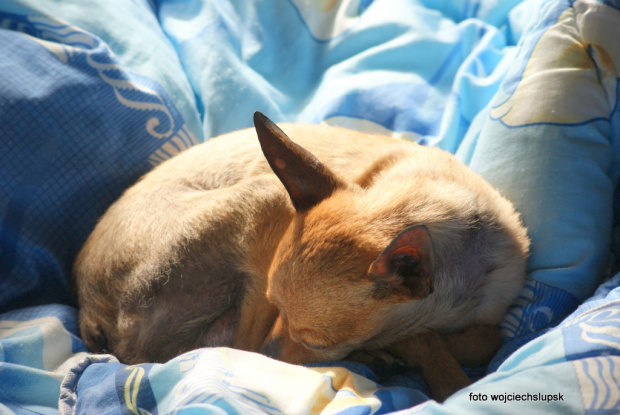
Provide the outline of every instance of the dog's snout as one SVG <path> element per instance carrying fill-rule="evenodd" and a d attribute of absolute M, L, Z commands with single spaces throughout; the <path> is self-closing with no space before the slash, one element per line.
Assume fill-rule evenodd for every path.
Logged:
<path fill-rule="evenodd" d="M 280 339 L 276 338 L 272 338 L 268 340 L 264 344 L 259 351 L 262 354 L 268 357 L 276 359 L 279 357 L 281 348 L 281 343 Z"/>
<path fill-rule="evenodd" d="M 290 331 L 286 320 L 281 314 L 275 321 L 271 330 L 259 350 L 260 353 L 274 359 L 280 360 L 292 364 L 303 364 L 316 361 L 317 355 L 294 339 L 295 333 Z"/>

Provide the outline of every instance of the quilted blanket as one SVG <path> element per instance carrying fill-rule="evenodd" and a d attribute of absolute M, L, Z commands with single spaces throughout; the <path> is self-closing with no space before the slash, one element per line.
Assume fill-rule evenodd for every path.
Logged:
<path fill-rule="evenodd" d="M 512 413 L 620 413 L 620 273 L 620 226 L 620 193 L 616 193 L 620 170 L 620 0 L 126 0 L 2 0 L 0 12 L 0 413 L 85 414 L 100 413 L 259 414 Z M 401 137 L 451 151 L 500 190 L 521 211 L 532 242 L 527 283 L 502 324 L 503 346 L 487 368 L 466 368 L 475 383 L 440 404 L 429 399 L 426 385 L 416 371 L 380 379 L 363 365 L 332 361 L 304 367 L 285 364 L 257 354 L 221 348 L 195 350 L 163 364 L 122 365 L 113 356 L 89 354 L 80 338 L 70 276 L 73 258 L 103 212 L 124 190 L 154 166 L 193 145 L 220 134 L 251 126 L 253 111 L 261 111 L 275 121 L 325 123 Z"/>

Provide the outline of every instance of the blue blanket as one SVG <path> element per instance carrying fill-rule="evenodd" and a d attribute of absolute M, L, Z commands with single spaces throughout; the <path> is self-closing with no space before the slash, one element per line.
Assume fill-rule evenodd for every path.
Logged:
<path fill-rule="evenodd" d="M 620 2 L 611 0 L 544 1 L 298 0 L 6 0 L 0 3 L 0 340 L 0 412 L 17 413 L 394 413 L 470 413 L 475 412 L 620 413 L 620 275 L 602 282 L 618 271 L 620 194 L 616 193 L 620 170 Z M 187 148 L 219 134 L 250 126 L 256 109 L 277 121 L 325 123 L 402 137 L 451 151 L 505 194 L 523 215 L 532 243 L 527 283 L 502 325 L 504 344 L 490 366 L 468 372 L 477 382 L 441 405 L 428 400 L 426 387 L 417 372 L 380 380 L 364 366 L 332 361 L 316 367 L 295 367 L 257 355 L 226 349 L 200 349 L 161 365 L 123 366 L 111 356 L 90 355 L 79 338 L 70 275 L 72 261 L 97 220 L 121 192 L 154 166 Z"/>

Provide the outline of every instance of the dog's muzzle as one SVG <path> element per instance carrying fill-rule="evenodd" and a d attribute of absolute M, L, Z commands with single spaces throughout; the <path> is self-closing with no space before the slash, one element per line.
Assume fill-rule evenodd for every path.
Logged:
<path fill-rule="evenodd" d="M 280 354 L 280 340 L 276 338 L 268 338 L 259 351 L 259 353 L 271 358 L 278 359 Z"/>
<path fill-rule="evenodd" d="M 289 363 L 296 364 L 302 364 L 314 362 L 321 359 L 301 344 L 294 341 L 290 336 L 286 322 L 281 316 L 278 316 L 270 332 L 258 352 L 269 357 Z"/>

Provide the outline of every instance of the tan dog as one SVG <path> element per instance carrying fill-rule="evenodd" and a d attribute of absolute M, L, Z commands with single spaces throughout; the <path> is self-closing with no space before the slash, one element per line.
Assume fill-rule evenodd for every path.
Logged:
<path fill-rule="evenodd" d="M 110 351 L 127 363 L 162 362 L 194 348 L 224 346 L 260 352 L 291 363 L 305 363 L 350 357 L 371 362 L 386 353 L 398 356 L 407 366 L 421 368 L 436 399 L 443 399 L 469 382 L 457 363 L 476 365 L 490 358 L 500 343 L 497 325 L 523 285 L 529 240 L 511 203 L 449 153 L 409 142 L 327 126 L 289 124 L 284 127 L 298 145 L 261 113 L 255 113 L 255 130 L 236 131 L 195 147 L 160 165 L 125 192 L 101 219 L 76 260 L 74 271 L 80 306 L 80 326 L 83 339 L 92 351 Z"/>

